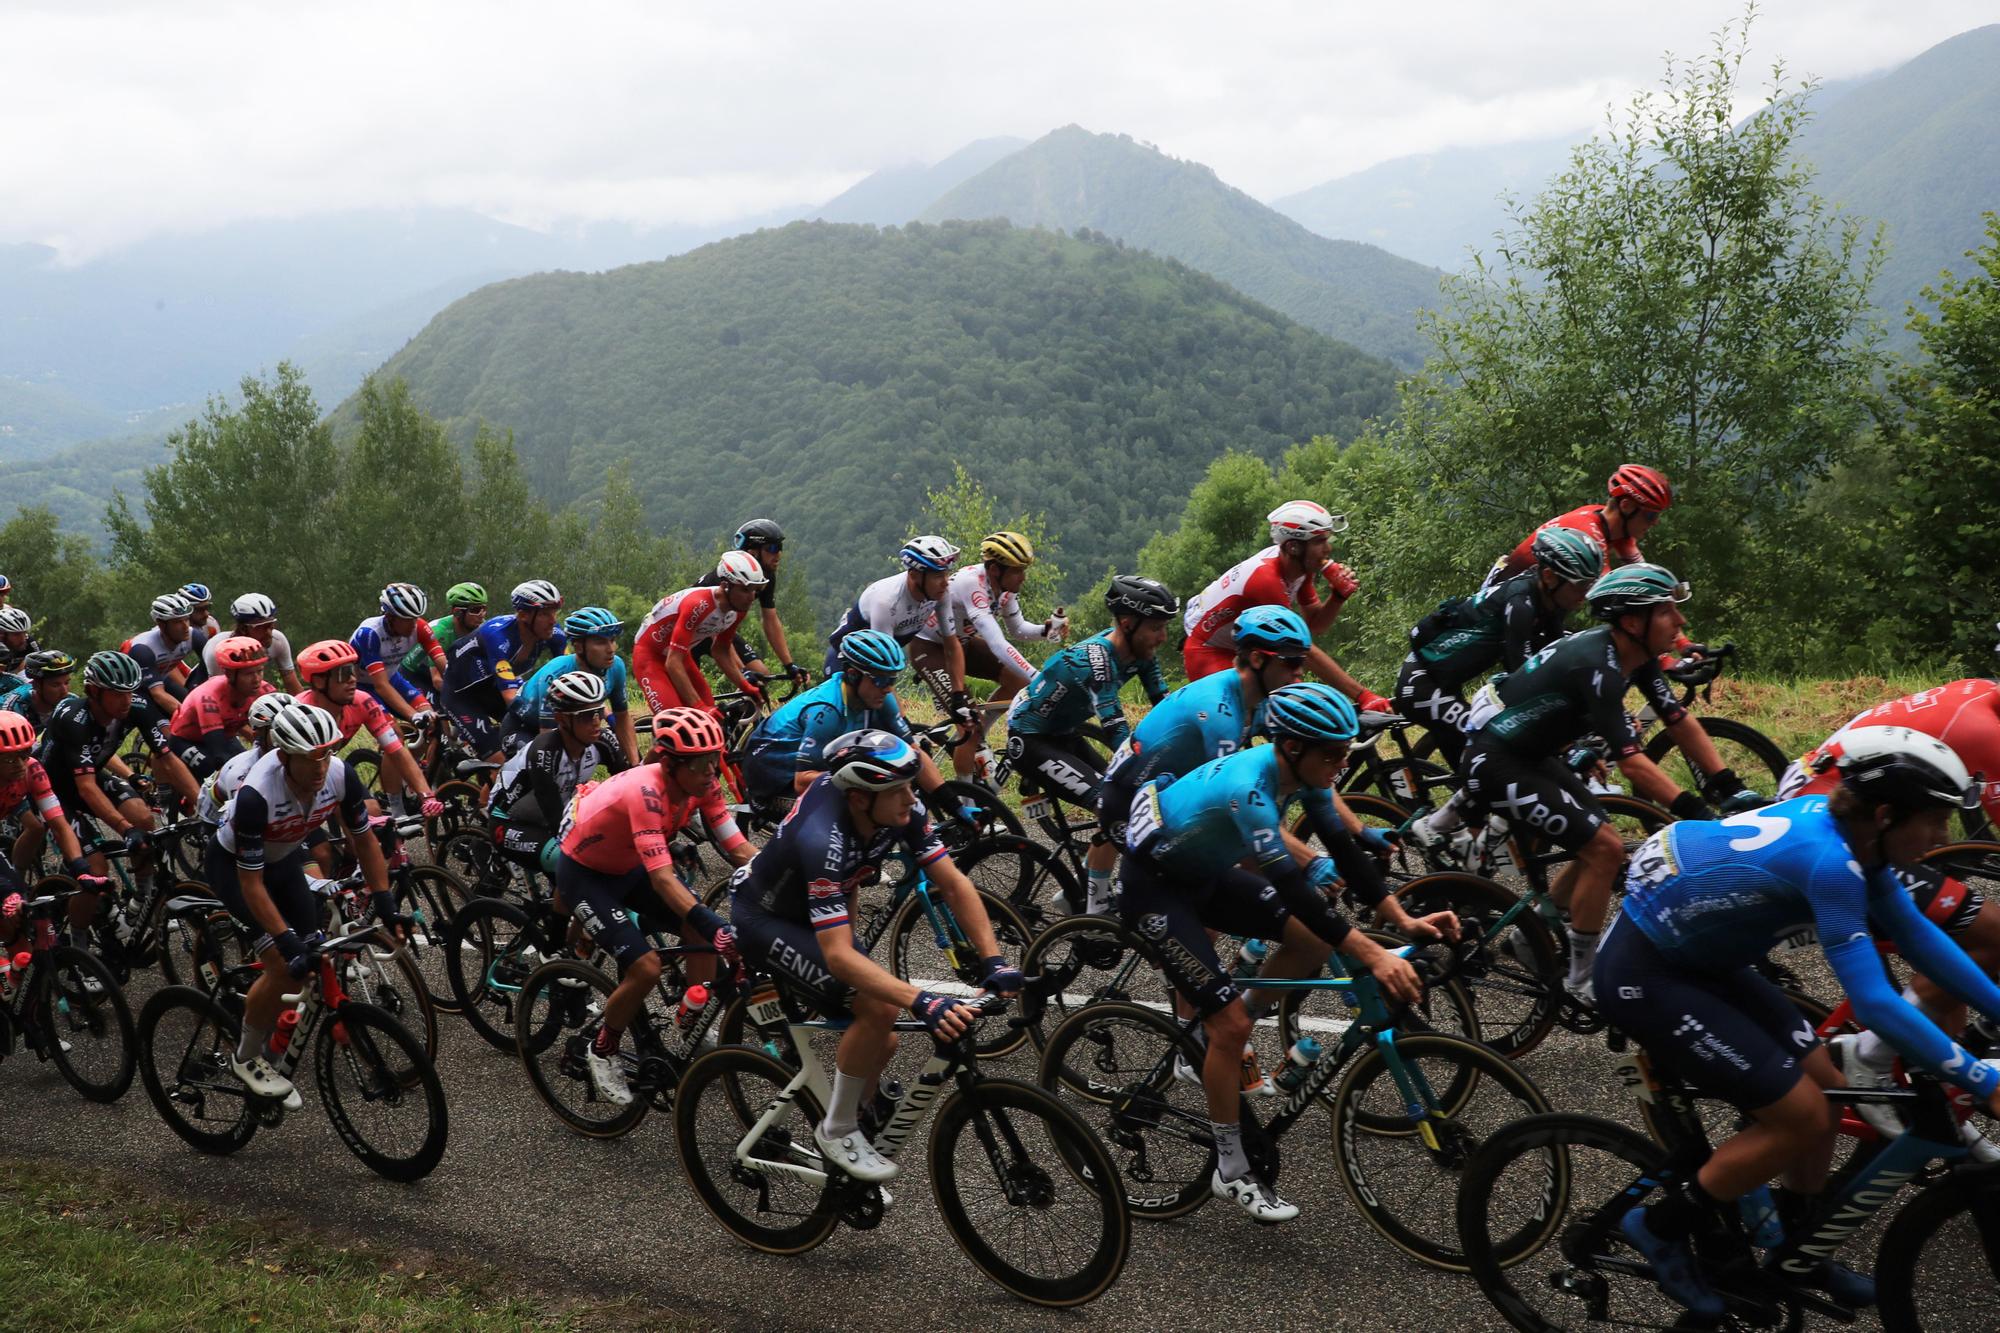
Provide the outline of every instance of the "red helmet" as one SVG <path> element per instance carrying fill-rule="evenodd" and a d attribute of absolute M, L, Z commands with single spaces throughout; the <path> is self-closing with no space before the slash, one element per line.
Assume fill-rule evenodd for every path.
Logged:
<path fill-rule="evenodd" d="M 23 753 L 32 748 L 36 740 L 35 729 L 26 717 L 11 711 L 0 711 L 0 754 Z"/>
<path fill-rule="evenodd" d="M 226 672 L 242 669 L 254 669 L 266 666 L 269 660 L 267 651 L 261 643 L 247 636 L 236 635 L 224 639 L 218 646 L 216 652 L 216 663 L 219 670 Z"/>
<path fill-rule="evenodd" d="M 677 707 L 661 711 L 653 717 L 654 748 L 670 755 L 687 756 L 723 752 L 727 746 L 720 724 L 712 715 L 704 710 L 687 707 Z"/>
<path fill-rule="evenodd" d="M 315 642 L 297 655 L 297 664 L 300 675 L 305 679 L 310 680 L 344 666 L 359 664 L 359 654 L 350 642 L 339 640 Z"/>
<path fill-rule="evenodd" d="M 1671 484 L 1663 473 L 1644 465 L 1629 463 L 1619 467 L 1608 481 L 1608 493 L 1612 499 L 1630 498 L 1643 508 L 1658 513 L 1670 507 L 1673 497 Z"/>

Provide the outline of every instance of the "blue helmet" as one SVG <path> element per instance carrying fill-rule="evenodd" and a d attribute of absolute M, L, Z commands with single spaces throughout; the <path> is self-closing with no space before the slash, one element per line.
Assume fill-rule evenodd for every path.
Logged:
<path fill-rule="evenodd" d="M 578 609 L 563 620 L 563 629 L 569 638 L 596 637 L 617 638 L 622 632 L 624 625 L 609 609 L 592 606 Z"/>
<path fill-rule="evenodd" d="M 199 582 L 190 582 L 183 585 L 177 590 L 182 597 L 195 604 L 205 604 L 212 603 L 213 599 L 211 592 L 207 585 Z"/>
<path fill-rule="evenodd" d="M 1358 716 L 1352 701 L 1332 686 L 1317 681 L 1284 686 L 1270 695 L 1264 704 L 1264 731 L 1274 739 L 1289 737 L 1315 742 L 1344 742 L 1354 740 L 1359 730 Z"/>
<path fill-rule="evenodd" d="M 922 535 L 911 539 L 898 551 L 899 559 L 905 568 L 912 571 L 944 572 L 954 568 L 961 553 L 959 548 L 940 536 Z"/>
<path fill-rule="evenodd" d="M 1235 645 L 1239 649 L 1255 649 L 1276 653 L 1301 654 L 1312 646 L 1311 633 L 1301 616 L 1288 608 L 1260 604 L 1243 611 L 1234 624 Z"/>
<path fill-rule="evenodd" d="M 836 787 L 849 790 L 883 791 L 914 780 L 921 770 L 920 753 L 905 741 L 886 731 L 867 729 L 842 734 L 825 747 L 825 763 Z"/>
<path fill-rule="evenodd" d="M 842 662 L 865 673 L 882 676 L 899 675 L 907 669 L 907 658 L 903 649 L 890 634 L 871 629 L 857 629 L 845 636 L 839 645 L 838 654 Z"/>

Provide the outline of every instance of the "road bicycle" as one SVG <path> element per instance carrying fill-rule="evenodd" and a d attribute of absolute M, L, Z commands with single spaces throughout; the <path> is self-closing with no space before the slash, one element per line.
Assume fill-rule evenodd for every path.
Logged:
<path fill-rule="evenodd" d="M 58 942 L 58 922 L 65 918 L 69 899 L 78 891 L 70 880 L 44 880 L 23 900 L 20 919 L 26 931 L 9 950 L 7 984 L 0 992 L 0 1061 L 21 1045 L 42 1061 L 53 1062 L 61 1076 L 86 1099 L 101 1103 L 115 1102 L 129 1089 L 134 1073 L 136 1044 L 134 1024 L 124 992 L 111 970 L 87 950 Z"/>

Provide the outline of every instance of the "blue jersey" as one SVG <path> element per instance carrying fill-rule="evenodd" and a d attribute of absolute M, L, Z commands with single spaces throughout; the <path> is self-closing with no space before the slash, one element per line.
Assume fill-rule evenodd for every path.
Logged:
<path fill-rule="evenodd" d="M 1158 704 L 1167 694 L 1156 660 L 1121 660 L 1111 642 L 1112 631 L 1106 630 L 1065 648 L 1050 658 L 1008 709 L 1008 729 L 1031 735 L 1073 735 L 1094 718 L 1103 725 L 1113 746 L 1123 743 L 1130 730 L 1119 702 L 1119 691 L 1128 680 L 1139 678 L 1150 703 Z"/>
<path fill-rule="evenodd" d="M 923 804 L 917 803 L 906 826 L 880 829 L 863 840 L 848 812 L 845 792 L 834 785 L 830 775 L 822 775 L 804 792 L 763 848 L 732 876 L 732 900 L 747 900 L 763 912 L 821 930 L 849 924 L 849 895 L 900 846 L 908 851 L 921 868 L 945 857 L 947 851 L 932 830 Z"/>
<path fill-rule="evenodd" d="M 1924 918 L 1892 868 L 1860 866 L 1821 796 L 1808 796 L 1714 822 L 1676 822 L 1649 839 L 1629 862 L 1623 916 L 1670 960 L 1693 971 L 1724 972 L 1754 963 L 1781 941 L 1818 942 L 1864 1024 L 1879 1033 L 1907 1057 L 1983 1097 L 2000 1083 L 1995 1066 L 1982 1066 L 1891 988 L 1875 951 L 1870 921 L 1890 935 L 1911 965 L 2000 1021 L 2000 991 L 1941 930 Z"/>
<path fill-rule="evenodd" d="M 549 689 L 556 677 L 571 671 L 591 671 L 571 652 L 554 658 L 525 679 L 512 705 L 514 714 L 524 722 L 533 722 L 545 728 L 554 726 L 554 710 L 549 698 Z M 615 655 L 607 669 L 600 674 L 605 683 L 610 709 L 615 715 L 629 711 L 627 688 L 627 668 L 622 658 Z"/>
<path fill-rule="evenodd" d="M 1217 671 L 1172 692 L 1145 716 L 1112 757 L 1105 778 L 1137 786 L 1163 774 L 1186 774 L 1203 764 L 1247 747 L 1263 707 L 1245 708 L 1240 674 L 1235 668 Z"/>
<path fill-rule="evenodd" d="M 867 709 L 846 688 L 843 673 L 836 672 L 821 684 L 790 701 L 761 722 L 747 742 L 748 755 L 756 759 L 770 761 L 792 773 L 824 769 L 824 746 L 845 733 L 868 728 L 884 730 L 907 741 L 913 738 L 893 693 L 887 696 L 881 709 Z"/>
<path fill-rule="evenodd" d="M 524 645 L 521 623 L 516 615 L 483 622 L 474 633 L 459 636 L 450 647 L 445 681 L 448 691 L 456 693 L 492 679 L 503 689 L 514 687 L 522 676 L 528 674 L 545 651 L 552 657 L 565 652 L 568 638 L 560 627 L 554 628 L 547 640 Z"/>
<path fill-rule="evenodd" d="M 1276 746 L 1261 746 L 1203 764 L 1175 780 L 1155 780 L 1137 793 L 1128 823 L 1128 847 L 1146 852 L 1163 867 L 1185 878 L 1207 880 L 1250 856 L 1267 872 L 1295 863 L 1281 836 L 1286 808 L 1298 803 L 1318 834 L 1346 842 L 1329 790 L 1300 786 L 1288 798 L 1280 799 Z"/>

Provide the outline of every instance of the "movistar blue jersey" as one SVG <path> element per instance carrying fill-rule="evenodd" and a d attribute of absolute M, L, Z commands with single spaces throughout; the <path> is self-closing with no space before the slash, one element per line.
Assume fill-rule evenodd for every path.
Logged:
<path fill-rule="evenodd" d="M 514 713 L 525 722 L 531 720 L 546 728 L 554 725 L 554 708 L 549 696 L 549 689 L 556 677 L 571 671 L 588 670 L 572 652 L 554 658 L 538 669 L 524 682 L 512 705 Z M 627 667 L 622 657 L 614 656 L 607 669 L 601 675 L 605 683 L 610 709 L 615 715 L 627 712 L 630 706 L 627 691 Z"/>
<path fill-rule="evenodd" d="M 1137 676 L 1151 704 L 1157 704 L 1168 694 L 1156 660 L 1122 660 L 1112 644 L 1112 630 L 1105 630 L 1053 654 L 1009 707 L 1008 729 L 1028 735 L 1073 735 L 1094 718 L 1105 728 L 1109 741 L 1115 746 L 1123 742 L 1130 730 L 1118 698 L 1121 686 Z"/>
<path fill-rule="evenodd" d="M 1232 668 L 1209 674 L 1174 691 L 1147 713 L 1113 756 L 1105 777 L 1137 786 L 1163 774 L 1187 774 L 1206 762 L 1235 753 L 1248 745 L 1263 706 L 1245 707 L 1240 672 Z"/>
<path fill-rule="evenodd" d="M 1658 832 L 1633 855 L 1628 868 L 1623 916 L 1672 961 L 1694 971 L 1723 972 L 1750 965 L 1782 941 L 1816 938 L 1864 1025 L 1877 1031 L 1907 1058 L 1983 1097 L 2000 1083 L 2000 1067 L 1980 1064 L 1892 989 L 1875 950 L 1870 921 L 1890 935 L 1913 967 L 2000 1022 L 2000 987 L 1996 987 L 1943 931 L 1924 917 L 1892 868 L 1860 866 L 1821 796 L 1808 796 L 1712 822 L 1677 822 Z"/>
<path fill-rule="evenodd" d="M 893 693 L 887 696 L 881 709 L 867 709 L 846 687 L 843 673 L 837 672 L 820 684 L 791 700 L 759 724 L 746 745 L 749 755 L 758 759 L 780 760 L 790 773 L 824 768 L 824 746 L 845 733 L 866 728 L 885 730 L 907 741 L 913 738 Z"/>

